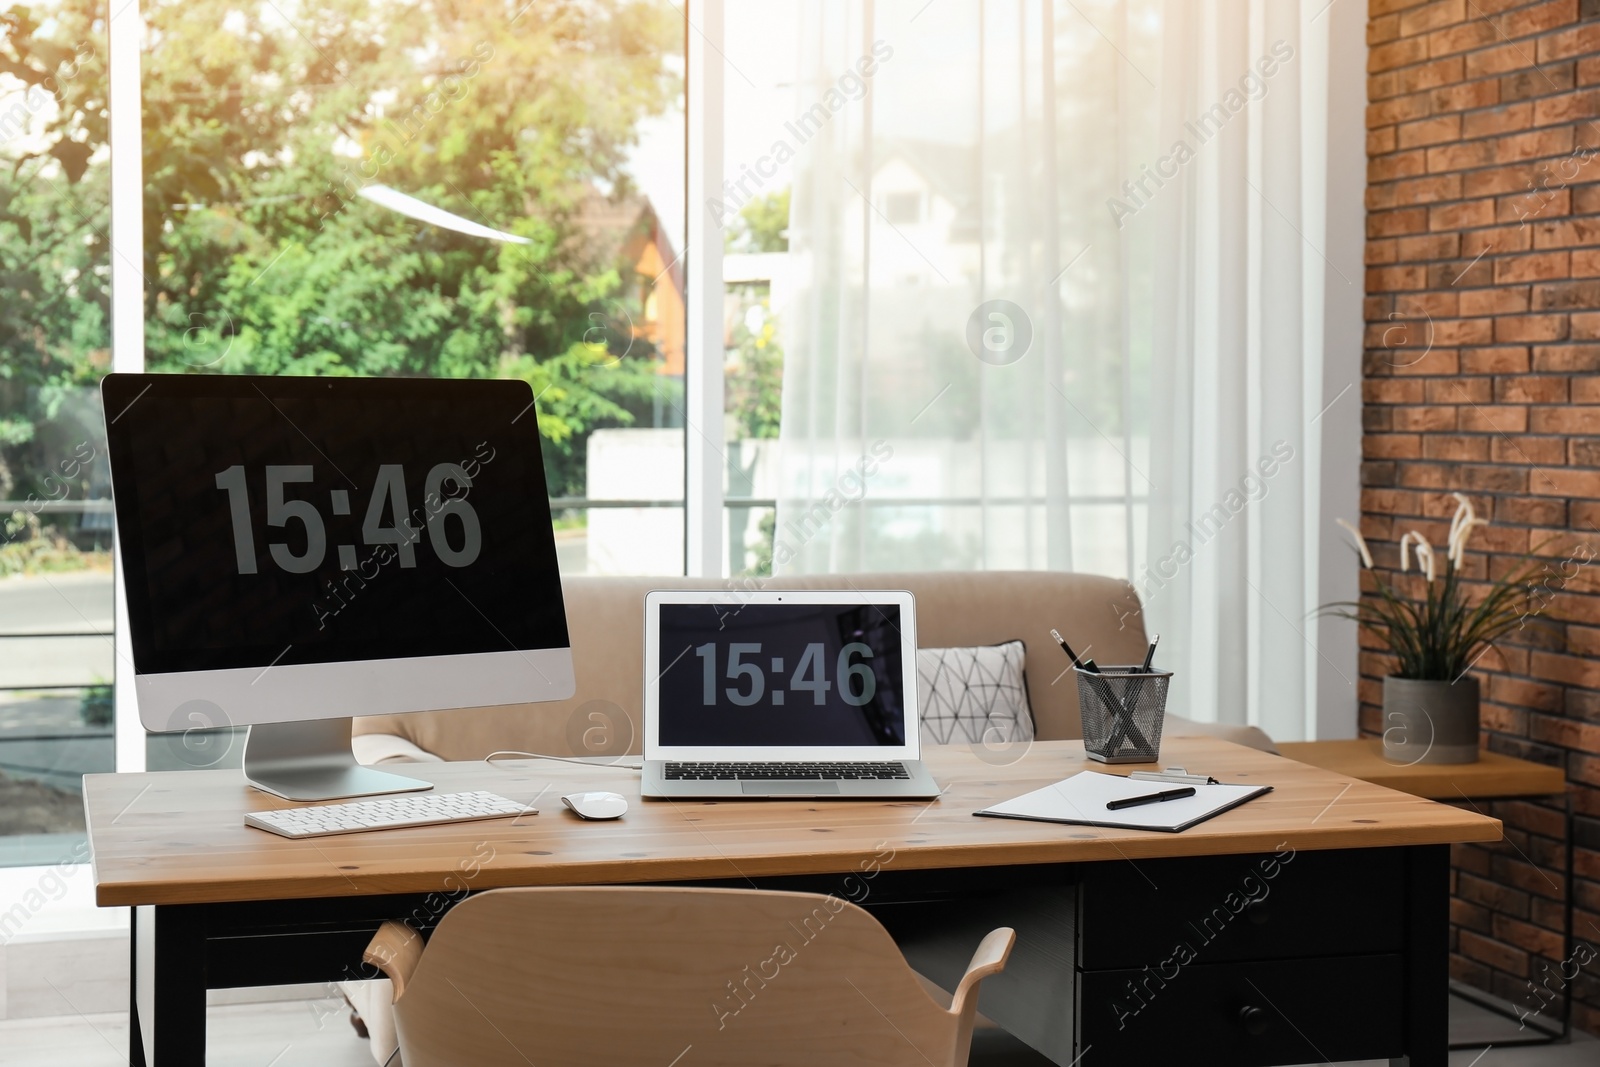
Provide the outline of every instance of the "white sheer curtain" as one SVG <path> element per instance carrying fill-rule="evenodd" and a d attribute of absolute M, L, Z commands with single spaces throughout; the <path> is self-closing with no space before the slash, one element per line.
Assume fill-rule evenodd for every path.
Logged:
<path fill-rule="evenodd" d="M 1302 177 L 1315 166 L 1324 120 L 1303 83 L 1322 67 L 1304 56 L 1321 5 L 1280 0 L 823 0 L 807 5 L 799 40 L 802 100 L 820 104 L 798 128 L 790 234 L 797 295 L 780 327 L 785 345 L 780 492 L 773 560 L 778 574 L 897 569 L 1051 568 L 1103 572 L 1131 579 L 1146 605 L 1145 628 L 1162 633 L 1162 663 L 1178 673 L 1173 710 L 1202 719 L 1256 723 L 1283 740 L 1303 736 L 1315 652 L 1301 636 L 1314 596 L 1315 419 L 1320 406 L 1322 258 L 1306 236 L 1320 186 Z"/>

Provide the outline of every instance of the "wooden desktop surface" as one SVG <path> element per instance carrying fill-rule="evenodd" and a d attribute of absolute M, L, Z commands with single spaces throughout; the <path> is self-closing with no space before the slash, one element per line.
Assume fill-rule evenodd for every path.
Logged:
<path fill-rule="evenodd" d="M 1450 801 L 1516 796 L 1561 795 L 1567 790 L 1564 770 L 1484 750 L 1477 762 L 1468 764 L 1426 764 L 1384 757 L 1381 738 L 1279 744 L 1285 757 L 1420 797 Z"/>
<path fill-rule="evenodd" d="M 1275 791 L 1178 834 L 974 817 L 973 812 L 1087 769 L 1127 772 L 1139 766 L 1109 768 L 1086 759 L 1081 741 L 1038 742 L 1010 765 L 992 765 L 962 745 L 930 749 L 926 761 L 947 793 L 936 801 L 741 800 L 716 802 L 640 800 L 638 771 L 596 769 L 547 761 L 405 765 L 404 773 L 433 782 L 444 791 L 487 790 L 539 807 L 540 815 L 293 841 L 243 825 L 245 811 L 285 807 L 288 803 L 246 786 L 238 770 L 86 775 L 84 793 L 98 905 L 115 906 L 333 897 L 550 884 L 598 884 L 855 872 L 872 862 L 902 870 L 1273 852 L 1284 846 L 1309 850 L 1500 840 L 1499 821 L 1216 739 L 1168 738 L 1161 761 L 1226 781 L 1269 784 Z M 631 810 L 618 822 L 580 822 L 558 799 L 564 793 L 592 789 L 614 790 L 628 798 Z"/>

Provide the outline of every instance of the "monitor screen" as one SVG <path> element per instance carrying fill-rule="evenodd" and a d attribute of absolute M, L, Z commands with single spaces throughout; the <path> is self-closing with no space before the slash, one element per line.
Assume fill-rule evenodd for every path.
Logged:
<path fill-rule="evenodd" d="M 519 381 L 161 375 L 110 375 L 103 385 L 113 483 L 136 670 L 142 674 L 564 648 L 568 639 L 556 568 L 553 532 L 531 388 Z"/>
<path fill-rule="evenodd" d="M 724 604 L 659 604 L 658 743 L 663 746 L 783 747 L 787 746 L 894 747 L 906 745 L 900 607 L 890 604 L 747 604 L 730 611 Z"/>

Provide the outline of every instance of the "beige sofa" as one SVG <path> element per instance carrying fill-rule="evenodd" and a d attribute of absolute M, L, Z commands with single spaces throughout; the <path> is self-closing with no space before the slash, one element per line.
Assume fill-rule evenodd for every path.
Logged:
<path fill-rule="evenodd" d="M 356 755 L 366 763 L 412 760 L 474 760 L 499 749 L 560 755 L 602 755 L 640 752 L 643 687 L 643 597 L 655 588 L 713 588 L 723 591 L 733 607 L 744 585 L 683 578 L 613 578 L 580 576 L 564 579 L 563 588 L 577 683 L 575 696 L 567 701 L 356 719 Z M 1059 629 L 1079 653 L 1105 664 L 1137 663 L 1143 658 L 1147 639 L 1135 591 L 1127 582 L 1098 576 L 1056 572 L 932 572 L 789 577 L 748 586 L 803 589 L 906 589 L 915 594 L 920 647 L 977 646 L 1019 639 L 1026 643 L 1026 677 L 1038 737 L 1045 740 L 1081 738 L 1077 689 L 1063 653 L 1048 636 L 1051 627 Z M 1257 728 L 1198 723 L 1169 714 L 1165 736 L 1210 735 L 1275 752 L 1269 737 Z"/>

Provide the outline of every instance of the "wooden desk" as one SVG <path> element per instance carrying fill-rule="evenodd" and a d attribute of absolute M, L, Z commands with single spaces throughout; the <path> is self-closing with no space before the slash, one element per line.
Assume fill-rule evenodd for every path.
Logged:
<path fill-rule="evenodd" d="M 971 952 L 976 929 L 1012 924 L 1020 938 L 1007 971 L 985 994 L 980 1010 L 1062 1065 L 1094 1045 L 1097 1064 L 1146 1063 L 1183 1028 L 1187 1062 L 1238 1065 L 1391 1057 L 1396 1064 L 1445 1064 L 1448 843 L 1500 839 L 1499 822 L 1217 740 L 1169 739 L 1162 758 L 1226 780 L 1271 783 L 1276 791 L 1179 835 L 976 818 L 973 811 L 1091 767 L 1080 742 L 1042 742 L 1009 766 L 995 766 L 962 747 L 933 750 L 928 761 L 947 793 L 936 802 L 641 801 L 637 773 L 545 762 L 411 765 L 406 770 L 447 790 L 482 788 L 540 806 L 543 815 L 292 842 L 243 826 L 242 814 L 285 802 L 246 787 L 235 770 L 85 776 L 85 797 L 98 903 L 134 906 L 132 1062 L 164 1067 L 203 1063 L 205 989 L 360 977 L 360 952 L 382 919 L 406 916 L 426 930 L 465 892 L 507 885 L 689 882 L 807 888 L 836 894 L 875 910 L 922 972 L 947 984 Z M 561 808 L 560 794 L 589 788 L 621 791 L 632 807 L 619 823 L 582 823 Z M 1174 946 L 1186 939 L 1200 946 L 1176 964 Z"/>
<path fill-rule="evenodd" d="M 1453 801 L 1521 796 L 1561 795 L 1567 791 L 1564 770 L 1484 750 L 1477 762 L 1468 764 L 1426 764 L 1392 760 L 1384 756 L 1381 738 L 1284 743 L 1277 746 L 1286 758 L 1424 798 Z"/>

